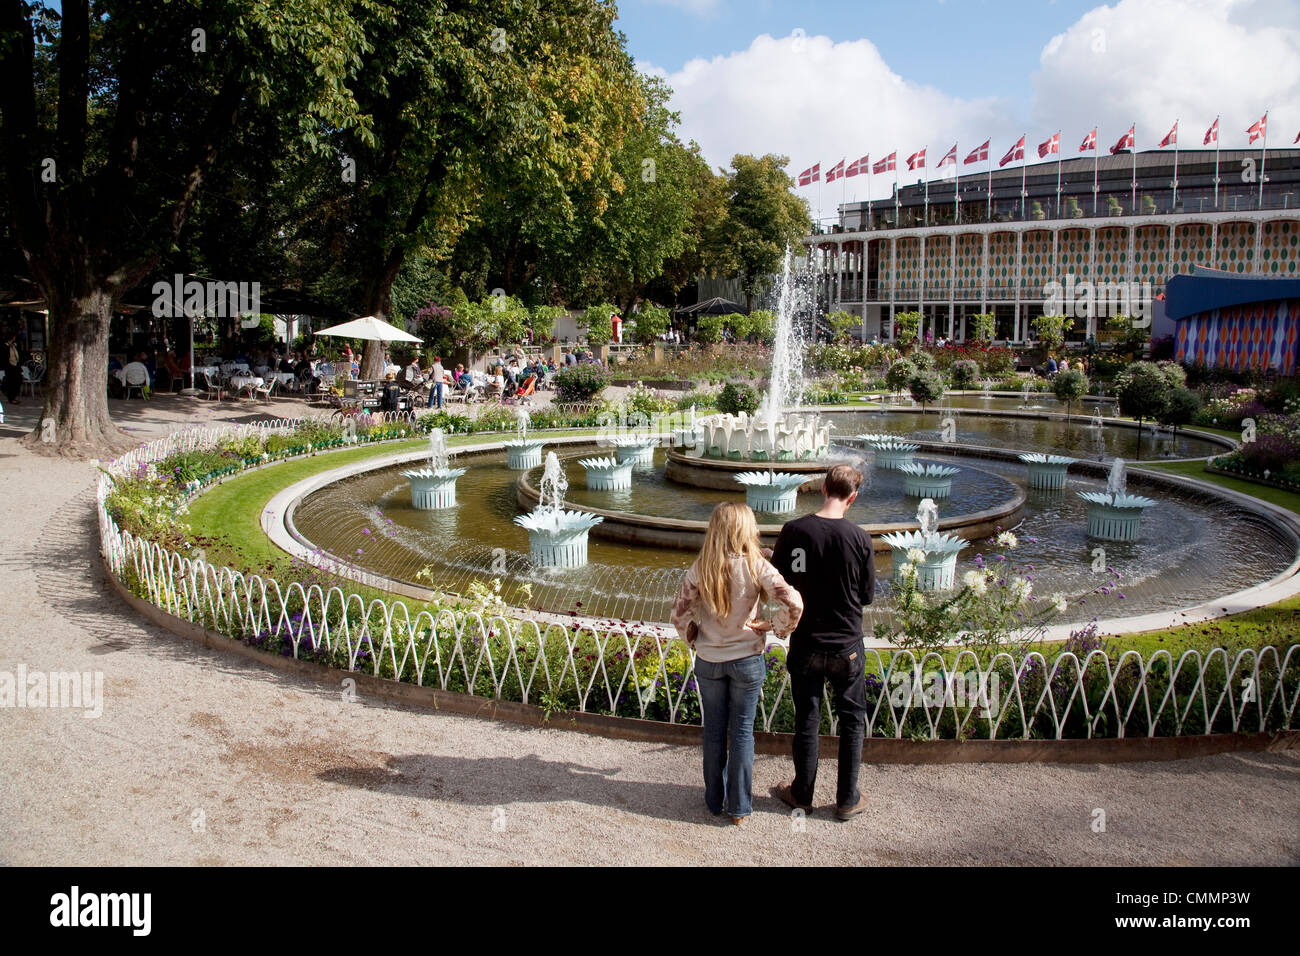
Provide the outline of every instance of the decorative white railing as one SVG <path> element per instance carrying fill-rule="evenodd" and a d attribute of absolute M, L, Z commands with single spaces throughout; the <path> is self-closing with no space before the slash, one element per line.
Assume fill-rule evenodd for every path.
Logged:
<path fill-rule="evenodd" d="M 192 429 L 143 445 L 107 466 L 98 486 L 97 503 L 102 549 L 108 569 L 128 589 L 170 615 L 284 655 L 317 660 L 348 671 L 473 695 L 540 705 L 546 709 L 622 715 L 681 723 L 698 723 L 699 701 L 693 678 L 693 656 L 684 643 L 613 622 L 559 623 L 434 606 L 412 612 L 402 600 L 365 597 L 337 586 L 281 582 L 188 557 L 119 529 L 105 506 L 113 481 L 174 453 L 215 445 L 222 438 L 292 428 L 291 421 Z M 1300 644 L 1284 649 L 1186 651 L 1177 658 L 1162 649 L 1146 657 L 1131 649 L 1113 657 L 1102 649 L 1046 655 L 1001 653 L 985 663 L 969 649 L 947 659 L 937 652 L 868 650 L 868 734 L 878 737 L 1011 739 L 1189 735 L 1293 730 L 1300 696 Z M 769 675 L 759 706 L 759 725 L 763 730 L 788 729 L 792 710 L 788 676 L 776 642 L 768 648 Z M 836 723 L 827 703 L 826 715 L 832 734 Z"/>

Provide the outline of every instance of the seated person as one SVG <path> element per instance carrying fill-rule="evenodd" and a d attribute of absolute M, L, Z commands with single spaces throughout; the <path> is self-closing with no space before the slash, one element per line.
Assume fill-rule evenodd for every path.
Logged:
<path fill-rule="evenodd" d="M 278 366 L 278 371 L 285 373 L 295 373 L 295 367 L 291 361 L 289 356 L 286 352 L 280 359 Z"/>
<path fill-rule="evenodd" d="M 176 359 L 175 353 L 172 350 L 165 353 L 163 361 L 163 369 L 166 379 L 164 387 L 169 388 L 176 381 L 181 380 L 185 377 L 185 373 L 183 369 Z"/>
<path fill-rule="evenodd" d="M 320 386 L 321 379 L 312 366 L 305 353 L 302 353 L 297 364 L 291 370 L 308 391 L 313 392 L 317 391 Z"/>
<path fill-rule="evenodd" d="M 381 388 L 381 409 L 385 411 L 399 411 L 401 389 L 396 380 L 396 376 L 390 371 L 386 376 Z"/>

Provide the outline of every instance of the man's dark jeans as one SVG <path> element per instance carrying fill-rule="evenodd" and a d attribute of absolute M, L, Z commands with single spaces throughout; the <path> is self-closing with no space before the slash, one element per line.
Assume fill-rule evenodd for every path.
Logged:
<path fill-rule="evenodd" d="M 825 685 L 830 684 L 839 733 L 837 806 L 844 809 L 854 806 L 859 800 L 858 781 L 867 708 L 864 652 L 861 643 L 838 652 L 796 650 L 790 653 L 787 660 L 795 713 L 795 733 L 793 747 L 795 770 L 793 795 L 800 804 L 812 805 L 818 768 L 819 734 Z"/>

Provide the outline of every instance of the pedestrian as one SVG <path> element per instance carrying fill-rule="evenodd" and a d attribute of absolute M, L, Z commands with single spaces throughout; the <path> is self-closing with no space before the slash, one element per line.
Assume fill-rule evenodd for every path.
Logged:
<path fill-rule="evenodd" d="M 866 716 L 865 654 L 862 630 L 863 607 L 872 603 L 874 592 L 873 549 L 870 534 L 845 517 L 856 497 L 864 475 L 848 464 L 832 466 L 822 485 L 823 505 L 819 512 L 785 523 L 771 559 L 779 572 L 801 595 L 806 609 L 790 638 L 787 660 L 795 719 L 793 750 L 795 777 L 777 789 L 777 795 L 790 806 L 812 813 L 817 773 L 822 702 L 826 684 L 830 684 L 839 733 L 838 768 L 835 817 L 846 821 L 866 808 L 866 798 L 857 788 Z"/>
<path fill-rule="evenodd" d="M 22 383 L 21 370 L 21 357 L 17 331 L 11 331 L 0 348 L 0 366 L 4 373 L 2 385 L 3 392 L 10 404 L 15 405 L 21 404 L 19 397 Z"/>
<path fill-rule="evenodd" d="M 431 384 L 428 403 L 428 407 L 434 407 L 441 409 L 443 405 L 445 371 L 442 365 L 440 356 L 435 356 L 430 373 Z"/>
<path fill-rule="evenodd" d="M 713 509 L 699 557 L 687 572 L 672 607 L 671 620 L 679 635 L 695 649 L 695 674 L 703 710 L 703 770 L 706 806 L 714 815 L 729 814 L 734 825 L 741 825 L 751 813 L 755 715 L 766 672 L 764 653 L 768 631 L 784 637 L 799 621 L 804 603 L 761 552 L 756 521 L 751 508 L 738 502 L 723 502 Z M 755 617 L 760 599 L 776 604 L 771 621 Z"/>

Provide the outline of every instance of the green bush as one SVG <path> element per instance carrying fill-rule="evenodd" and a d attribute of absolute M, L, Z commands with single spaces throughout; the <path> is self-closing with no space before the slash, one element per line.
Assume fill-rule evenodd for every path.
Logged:
<path fill-rule="evenodd" d="M 932 369 L 918 369 L 909 379 L 907 385 L 913 400 L 925 406 L 941 399 L 945 391 L 945 386 L 942 376 L 936 371 Z"/>
<path fill-rule="evenodd" d="M 662 334 L 668 330 L 670 323 L 670 313 L 668 309 L 656 306 L 644 306 L 641 311 L 634 316 L 633 334 L 637 342 L 644 344 L 651 344 Z"/>
<path fill-rule="evenodd" d="M 909 380 L 917 373 L 917 368 L 910 360 L 901 358 L 892 363 L 886 376 L 886 383 L 891 391 L 899 392 L 908 385 Z"/>
<path fill-rule="evenodd" d="M 1077 369 L 1070 369 L 1063 372 L 1058 372 L 1052 381 L 1052 390 L 1056 398 L 1066 404 L 1068 417 L 1072 404 L 1087 394 L 1089 383 L 1083 372 Z"/>
<path fill-rule="evenodd" d="M 775 339 L 778 316 L 770 310 L 755 310 L 748 315 L 749 323 L 749 335 L 760 343 L 769 344 Z"/>
<path fill-rule="evenodd" d="M 1144 419 L 1158 418 L 1164 411 L 1167 403 L 1169 384 L 1164 374 L 1153 362 L 1139 361 L 1129 365 L 1116 379 L 1115 391 L 1122 412 L 1138 421 L 1139 426 Z"/>
<path fill-rule="evenodd" d="M 697 318 L 694 340 L 705 345 L 714 345 L 721 341 L 723 332 L 730 317 L 721 315 L 702 315 Z"/>
<path fill-rule="evenodd" d="M 611 315 L 618 312 L 617 307 L 610 303 L 606 302 L 591 306 L 584 311 L 579 324 L 585 331 L 587 341 L 593 345 L 600 345 L 607 344 L 613 338 L 613 332 Z"/>
<path fill-rule="evenodd" d="M 415 424 L 417 431 L 427 435 L 435 428 L 442 428 L 446 433 L 465 434 L 471 431 L 471 419 L 467 416 L 456 414 L 444 410 L 440 410 L 435 412 L 422 415 L 416 419 Z"/>
<path fill-rule="evenodd" d="M 561 402 L 586 402 L 592 400 L 601 393 L 608 384 L 609 378 L 604 369 L 594 363 L 581 363 L 576 365 L 566 367 L 557 372 L 553 379 L 557 400 Z"/>
<path fill-rule="evenodd" d="M 727 414 L 752 413 L 758 409 L 760 400 L 757 390 L 751 385 L 733 382 L 725 384 L 718 396 L 717 405 L 719 411 Z"/>
<path fill-rule="evenodd" d="M 972 360 L 959 360 L 953 363 L 951 370 L 952 385 L 954 389 L 965 390 L 975 388 L 979 379 L 980 371 L 978 363 Z"/>
<path fill-rule="evenodd" d="M 1185 388 L 1174 388 L 1168 393 L 1165 406 L 1158 416 L 1158 421 L 1162 424 L 1176 428 L 1189 424 L 1195 418 L 1201 407 L 1201 400 L 1197 393 Z"/>
<path fill-rule="evenodd" d="M 933 370 L 936 366 L 936 360 L 934 355 L 929 351 L 923 348 L 918 348 L 908 357 L 913 365 L 919 370 Z"/>

